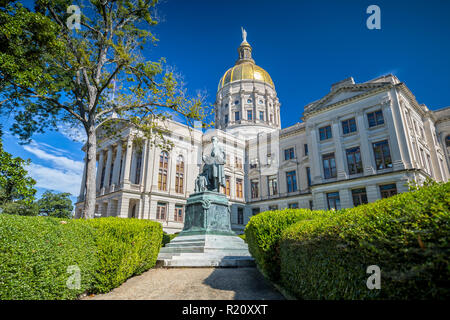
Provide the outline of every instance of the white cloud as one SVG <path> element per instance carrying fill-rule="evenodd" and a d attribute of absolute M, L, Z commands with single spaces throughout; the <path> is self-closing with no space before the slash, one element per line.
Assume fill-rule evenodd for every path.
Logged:
<path fill-rule="evenodd" d="M 70 171 L 77 173 L 82 174 L 83 169 L 84 165 L 82 161 L 76 161 L 63 156 L 60 156 L 52 154 L 47 151 L 43 150 L 42 145 L 41 145 L 34 142 L 30 145 L 25 145 L 23 148 L 27 151 L 33 154 L 40 159 L 44 160 L 49 161 L 57 168 Z"/>
<path fill-rule="evenodd" d="M 27 169 L 31 177 L 36 180 L 36 187 L 38 187 L 61 192 L 66 192 L 70 193 L 74 196 L 77 196 L 79 193 L 81 182 L 81 174 L 75 172 L 65 171 L 47 167 L 41 165 L 35 164 L 30 164 Z"/>
<path fill-rule="evenodd" d="M 22 146 L 25 150 L 38 158 L 38 159 L 43 161 L 43 163 L 32 163 L 27 168 L 31 177 L 36 180 L 36 187 L 53 190 L 61 192 L 68 192 L 75 196 L 79 193 L 84 164 L 82 161 L 73 160 L 64 155 L 69 155 L 68 151 L 54 147 L 45 143 L 38 143 L 34 141 L 29 145 Z"/>

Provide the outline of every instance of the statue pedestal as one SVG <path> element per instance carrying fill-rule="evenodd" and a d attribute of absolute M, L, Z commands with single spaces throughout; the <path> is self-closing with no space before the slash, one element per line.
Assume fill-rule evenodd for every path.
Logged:
<path fill-rule="evenodd" d="M 235 233 L 231 229 L 231 225 L 228 198 L 223 194 L 211 191 L 205 191 L 203 192 L 193 194 L 188 198 L 186 206 L 184 227 L 179 236 L 206 234 L 229 235 L 235 236 Z"/>
<path fill-rule="evenodd" d="M 229 206 L 228 200 L 225 195 L 211 191 L 205 191 L 192 194 L 187 201 L 185 216 L 185 224 L 182 232 L 168 244 L 161 249 L 158 257 L 157 266 L 164 267 L 247 267 L 254 266 L 254 259 L 249 255 L 247 244 L 231 230 L 231 226 Z"/>

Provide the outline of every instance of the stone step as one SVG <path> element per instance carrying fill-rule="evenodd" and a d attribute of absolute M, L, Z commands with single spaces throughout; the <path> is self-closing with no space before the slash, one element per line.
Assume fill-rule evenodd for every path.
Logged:
<path fill-rule="evenodd" d="M 205 245 L 205 241 L 188 241 L 184 242 L 171 242 L 165 245 L 167 246 L 164 247 L 175 247 L 192 246 L 203 246 Z"/>
<path fill-rule="evenodd" d="M 255 267 L 255 262 L 251 257 L 245 256 L 247 257 L 230 257 L 226 258 L 222 257 L 201 257 L 195 258 L 181 257 L 177 257 L 177 259 L 165 259 L 157 261 L 157 267 Z"/>
<path fill-rule="evenodd" d="M 203 253 L 204 251 L 204 247 L 202 246 L 194 246 L 190 247 L 186 246 L 178 247 L 173 246 L 175 247 L 164 247 L 160 249 L 160 252 L 165 253 L 189 253 L 194 252 Z"/>

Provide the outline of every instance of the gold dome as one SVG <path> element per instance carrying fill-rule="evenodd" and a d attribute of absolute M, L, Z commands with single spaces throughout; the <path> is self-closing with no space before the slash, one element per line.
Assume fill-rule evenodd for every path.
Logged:
<path fill-rule="evenodd" d="M 274 87 L 274 85 L 269 73 L 262 68 L 251 62 L 245 62 L 238 64 L 231 68 L 226 71 L 224 75 L 220 80 L 219 84 L 218 89 L 219 90 L 229 83 L 236 81 L 243 80 L 254 80 L 263 82 L 268 84 Z"/>

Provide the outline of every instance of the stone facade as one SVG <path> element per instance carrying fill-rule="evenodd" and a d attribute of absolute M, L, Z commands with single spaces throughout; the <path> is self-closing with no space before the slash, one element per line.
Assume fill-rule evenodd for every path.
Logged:
<path fill-rule="evenodd" d="M 302 122 L 281 130 L 280 105 L 272 80 L 266 71 L 255 64 L 252 58 L 250 45 L 245 40 L 238 48 L 239 58 L 234 67 L 228 70 L 220 80 L 216 100 L 216 129 L 204 133 L 173 121 L 164 123 L 172 133 L 167 138 L 173 142 L 175 148 L 166 153 L 147 141 L 138 145 L 132 139 L 140 134 L 129 129 L 123 131 L 121 138 L 107 140 L 98 147 L 97 200 L 96 215 L 143 218 L 160 221 L 167 233 L 182 231 L 183 226 L 184 208 L 188 195 L 194 192 L 194 181 L 201 168 L 201 155 L 208 150 L 212 136 L 217 136 L 227 155 L 225 170 L 227 186 L 224 190 L 231 206 L 231 222 L 233 230 L 242 231 L 251 216 L 259 212 L 290 207 L 321 209 L 352 207 L 361 203 L 369 202 L 408 190 L 408 183 L 412 181 L 423 182 L 427 177 L 439 181 L 448 181 L 450 177 L 450 107 L 434 111 L 417 102 L 410 90 L 395 75 L 387 75 L 362 83 L 356 83 L 351 77 L 332 85 L 329 93 L 322 98 L 305 106 Z M 80 216 L 83 205 L 84 191 L 82 183 L 79 200 L 76 205 L 76 216 Z"/>

